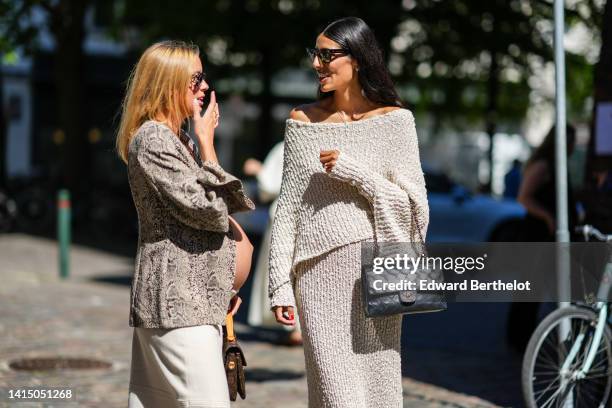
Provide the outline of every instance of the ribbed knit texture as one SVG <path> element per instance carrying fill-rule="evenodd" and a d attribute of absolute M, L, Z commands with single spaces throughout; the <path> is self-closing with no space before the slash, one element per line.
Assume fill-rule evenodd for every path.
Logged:
<path fill-rule="evenodd" d="M 295 267 L 295 290 L 304 343 L 308 390 L 309 408 L 398 408 L 402 406 L 401 363 L 400 353 L 401 315 L 379 318 L 365 318 L 363 306 L 363 299 L 360 281 L 360 264 L 361 246 L 359 242 L 355 242 L 302 262 Z"/>
<path fill-rule="evenodd" d="M 418 144 L 413 115 L 408 109 L 397 109 L 385 114 L 350 123 L 307 123 L 290 119 L 286 122 L 283 179 L 271 238 L 269 294 L 272 306 L 295 306 L 295 301 L 291 283 L 292 271 L 297 264 L 349 243 L 373 239 L 379 242 L 409 242 L 425 238 L 429 216 L 424 179 L 419 157 Z M 320 150 L 336 149 L 341 152 L 338 160 L 331 173 L 326 173 L 319 159 Z M 412 228 L 412 212 L 415 213 L 419 228 Z"/>

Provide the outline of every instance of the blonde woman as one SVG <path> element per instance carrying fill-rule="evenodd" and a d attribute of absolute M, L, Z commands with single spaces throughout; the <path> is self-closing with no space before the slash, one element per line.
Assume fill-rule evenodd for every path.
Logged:
<path fill-rule="evenodd" d="M 231 295 L 239 289 L 249 272 L 252 247 L 245 234 L 228 214 L 255 209 L 252 201 L 245 195 L 242 183 L 218 164 L 213 141 L 219 118 L 219 109 L 212 91 L 209 105 L 201 116 L 204 97 L 209 87 L 205 80 L 197 46 L 175 41 L 165 41 L 153 45 L 146 50 L 135 67 L 128 84 L 117 141 L 118 154 L 127 165 L 130 185 L 139 220 L 139 235 L 135 272 L 131 289 L 130 326 L 134 326 L 129 397 L 129 407 L 229 407 L 229 394 L 221 355 L 222 325 L 228 310 L 235 314 L 241 299 Z M 200 153 L 195 153 L 194 144 L 180 126 L 191 116 Z"/>

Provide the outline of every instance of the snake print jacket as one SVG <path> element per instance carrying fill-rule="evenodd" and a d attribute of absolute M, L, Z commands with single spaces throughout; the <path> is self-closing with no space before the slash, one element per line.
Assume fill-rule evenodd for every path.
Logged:
<path fill-rule="evenodd" d="M 197 162 L 189 150 L 166 124 L 148 120 L 139 129 L 130 143 L 128 157 L 128 177 L 139 221 L 139 237 L 130 300 L 130 326 L 150 328 L 174 328 L 208 324 L 223 324 L 229 303 L 235 272 L 235 257 L 236 245 L 229 225 L 228 214 L 255 209 L 253 202 L 246 196 L 241 181 L 212 161 Z"/>

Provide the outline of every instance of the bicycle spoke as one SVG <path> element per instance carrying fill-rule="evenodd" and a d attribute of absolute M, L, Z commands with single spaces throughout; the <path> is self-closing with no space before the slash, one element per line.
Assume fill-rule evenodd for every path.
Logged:
<path fill-rule="evenodd" d="M 584 382 L 582 383 L 585 387 L 584 386 L 586 392 L 587 391 L 595 395 L 601 394 L 601 387 L 597 387 L 596 384 L 595 384 L 588 382 Z"/>
<path fill-rule="evenodd" d="M 534 397 L 536 404 L 542 396 L 544 396 L 547 392 L 552 391 L 552 389 L 559 380 L 560 379 L 555 379 L 551 384 L 543 390 L 538 392 L 534 392 Z M 558 392 L 558 388 L 557 391 L 555 392 Z"/>
<path fill-rule="evenodd" d="M 562 388 L 558 388 L 541 407 L 542 408 L 546 408 L 550 406 L 552 406 L 552 404 L 555 400 L 558 394 L 560 393 L 561 389 Z"/>
<path fill-rule="evenodd" d="M 585 402 L 585 406 L 589 407 L 594 405 L 586 402 L 594 402 L 599 403 L 596 398 L 592 397 L 591 393 L 584 392 L 583 386 L 582 388 L 580 383 L 576 386 L 577 392 L 577 397 L 576 401 L 581 401 Z"/>
<path fill-rule="evenodd" d="M 588 407 L 593 407 L 600 406 L 598 405 L 602 402 L 601 400 L 602 396 L 598 397 L 594 396 L 592 392 L 587 392 L 589 391 L 584 388 L 585 383 L 579 383 L 577 387 L 579 387 L 578 390 L 578 399 L 583 401 L 586 403 L 588 397 L 588 404 L 585 405 Z M 602 393 L 598 393 L 596 394 L 600 394 Z"/>
<path fill-rule="evenodd" d="M 546 345 L 548 345 L 554 350 L 556 350 L 559 344 L 562 344 L 563 342 L 556 341 L 555 342 L 556 338 L 552 338 L 550 337 L 555 337 L 557 336 L 553 336 L 549 337 L 547 336 L 541 346 L 541 349 L 544 349 Z"/>
<path fill-rule="evenodd" d="M 559 375 L 559 371 L 557 370 L 553 370 L 551 371 L 538 371 L 536 372 L 534 371 L 533 375 L 537 377 L 537 376 L 542 375 Z"/>
<path fill-rule="evenodd" d="M 547 364 L 549 368 L 550 367 L 555 368 L 560 368 L 560 365 L 556 362 L 547 354 L 543 352 L 537 357 L 536 362 L 537 364 L 538 360 L 542 364 Z"/>
<path fill-rule="evenodd" d="M 591 387 L 596 387 L 596 384 L 593 382 L 586 381 L 582 380 L 581 383 L 586 386 Z M 603 376 L 602 378 L 604 378 Z"/>
<path fill-rule="evenodd" d="M 561 407 L 564 402 L 565 402 L 567 398 L 571 393 L 574 388 L 575 384 L 570 384 L 570 385 L 566 387 L 564 393 L 563 391 L 563 395 L 561 395 L 557 398 L 558 404 L 557 402 L 557 407 Z"/>
<path fill-rule="evenodd" d="M 612 376 L 612 372 L 610 371 L 606 372 L 601 374 L 591 375 L 584 377 L 584 380 L 589 379 L 604 378 Z"/>
<path fill-rule="evenodd" d="M 578 310 L 565 315 L 561 314 L 558 319 L 552 320 L 540 340 L 539 346 L 530 357 L 531 377 L 523 380 L 529 382 L 531 396 L 530 403 L 539 408 L 562 408 L 570 400 L 574 408 L 599 408 L 605 405 L 612 386 L 612 352 L 609 333 L 607 329 L 600 341 L 595 344 L 596 320 L 589 318 L 586 312 Z M 591 352 L 595 353 L 590 368 L 580 380 L 561 376 L 561 369 L 566 363 L 569 373 L 576 375 L 584 366 Z M 569 329 L 562 332 L 560 326 L 569 322 Z M 567 360 L 571 352 L 573 356 L 571 361 Z M 580 338 L 580 344 L 576 343 Z"/>
<path fill-rule="evenodd" d="M 550 357 L 542 355 L 540 355 L 536 360 L 536 365 L 539 359 L 540 360 L 544 360 L 544 362 L 548 364 L 548 367 L 556 369 L 560 368 L 560 364 L 558 362 L 554 362 Z"/>
<path fill-rule="evenodd" d="M 550 361 L 554 361 L 556 356 L 557 360 L 560 356 L 559 355 L 555 356 L 548 352 L 547 351 L 544 347 L 544 345 L 542 345 L 541 349 L 543 353 L 545 353 L 549 360 Z M 555 352 L 558 352 L 558 344 L 556 345 L 552 344 L 551 348 L 554 354 L 559 354 Z M 560 368 L 561 364 L 560 361 L 557 361 L 556 363 Z M 544 354 L 541 356 L 544 357 Z"/>
<path fill-rule="evenodd" d="M 604 353 L 604 358 L 598 359 L 597 355 L 601 353 L 598 352 L 596 355 L 595 361 L 597 361 L 597 364 L 591 367 L 591 371 L 600 367 L 603 365 L 610 363 L 607 360 L 607 353 Z M 605 350 L 601 351 L 604 352 L 605 352 Z"/>
<path fill-rule="evenodd" d="M 551 379 L 544 379 L 546 380 L 533 381 L 533 385 L 535 386 L 536 385 L 543 384 L 547 383 L 551 381 Z M 557 380 L 560 379 L 560 375 L 559 377 L 558 375 Z"/>
<path fill-rule="evenodd" d="M 609 362 L 608 362 L 606 357 L 603 357 L 605 358 L 601 358 L 598 362 L 596 359 L 597 363 L 598 364 L 593 365 L 589 370 L 589 372 L 600 371 L 604 370 L 604 372 L 608 366 L 609 368 Z"/>

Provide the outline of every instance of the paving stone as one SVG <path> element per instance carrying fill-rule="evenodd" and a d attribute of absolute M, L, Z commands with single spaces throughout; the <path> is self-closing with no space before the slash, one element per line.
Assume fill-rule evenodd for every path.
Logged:
<path fill-rule="evenodd" d="M 71 256 L 72 276 L 64 282 L 57 277 L 56 247 L 54 241 L 17 234 L 0 235 L 0 362 L 0 407 L 124 407 L 127 402 L 132 329 L 128 327 L 129 290 L 127 286 L 108 283 L 125 278 L 133 266 L 133 259 L 73 245 Z M 241 341 L 249 364 L 247 368 L 247 400 L 234 402 L 232 407 L 291 408 L 307 407 L 306 382 L 302 349 L 283 347 L 264 341 Z M 471 408 L 494 408 L 494 405 L 477 398 L 452 392 L 404 377 L 404 408 L 460 407 Z M 64 370 L 41 372 L 14 371 L 7 366 L 9 362 L 20 358 L 57 356 L 91 358 L 112 363 L 112 368 L 104 370 Z M 6 393 L 8 389 L 25 389 L 29 387 L 48 387 L 71 389 L 76 400 L 26 403 L 10 401 Z M 254 329 L 237 324 L 238 335 L 253 333 Z"/>

